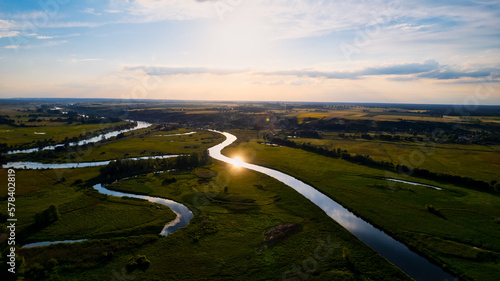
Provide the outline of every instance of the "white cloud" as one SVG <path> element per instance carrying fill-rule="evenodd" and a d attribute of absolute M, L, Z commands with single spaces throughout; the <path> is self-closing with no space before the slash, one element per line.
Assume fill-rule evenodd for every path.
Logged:
<path fill-rule="evenodd" d="M 52 39 L 56 37 L 53 36 L 36 36 L 37 39 L 45 40 L 46 39 Z"/>
<path fill-rule="evenodd" d="M 248 70 L 240 69 L 222 69 L 218 68 L 196 67 L 177 67 L 155 66 L 127 66 L 122 69 L 128 71 L 142 70 L 149 75 L 182 75 L 201 74 L 228 75 L 248 72 Z"/>
<path fill-rule="evenodd" d="M 66 43 L 69 41 L 64 40 L 61 40 L 57 41 L 50 41 L 42 44 L 34 45 L 8 45 L 3 48 L 10 49 L 27 49 L 40 48 L 47 47 L 58 46 Z"/>
<path fill-rule="evenodd" d="M 104 59 L 92 58 L 88 58 L 86 59 L 72 59 L 68 62 L 73 63 L 85 62 L 94 61 L 101 61 Z"/>
<path fill-rule="evenodd" d="M 0 31 L 0 38 L 10 37 L 14 37 L 20 35 L 20 32 L 18 31 Z"/>
<path fill-rule="evenodd" d="M 14 26 L 15 25 L 15 21 L 11 20 L 4 20 L 0 19 L 0 29 L 8 29 Z"/>
<path fill-rule="evenodd" d="M 96 12 L 94 8 L 87 8 L 83 10 L 80 12 L 90 14 L 98 16 L 102 15 L 102 13 L 100 13 Z"/>

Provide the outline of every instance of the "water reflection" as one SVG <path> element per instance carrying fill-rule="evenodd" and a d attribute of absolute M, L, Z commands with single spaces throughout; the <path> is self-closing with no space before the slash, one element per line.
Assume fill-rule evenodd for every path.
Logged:
<path fill-rule="evenodd" d="M 104 166 L 108 164 L 114 160 L 107 160 L 105 161 L 90 162 L 72 163 L 46 164 L 37 162 L 9 162 L 2 165 L 2 168 L 27 169 L 58 169 L 79 168 L 99 166 Z M 128 158 L 122 160 L 135 160 L 156 159 L 164 159 L 176 157 L 180 155 L 164 155 L 162 156 L 149 156 L 134 158 Z"/>
<path fill-rule="evenodd" d="M 37 242 L 24 245 L 22 248 L 30 248 L 35 247 L 46 246 L 55 244 L 68 243 L 74 243 L 86 241 L 88 239 L 81 239 L 79 240 L 71 240 L 55 241 L 51 241 Z"/>

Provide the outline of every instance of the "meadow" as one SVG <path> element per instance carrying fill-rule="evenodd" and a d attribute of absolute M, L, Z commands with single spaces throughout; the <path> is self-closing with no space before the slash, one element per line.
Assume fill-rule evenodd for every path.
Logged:
<path fill-rule="evenodd" d="M 326 148 L 330 150 L 339 148 L 347 151 L 352 154 L 368 155 L 376 161 L 385 161 L 409 166 L 409 167 L 425 169 L 436 172 L 454 175 L 465 176 L 489 182 L 493 180 L 500 180 L 498 173 L 500 170 L 500 145 L 469 145 L 442 143 L 400 141 L 398 142 L 378 140 L 367 140 L 359 137 L 355 138 L 340 138 L 336 133 L 325 133 L 322 139 L 301 138 L 291 139 L 298 144 L 308 143 Z"/>

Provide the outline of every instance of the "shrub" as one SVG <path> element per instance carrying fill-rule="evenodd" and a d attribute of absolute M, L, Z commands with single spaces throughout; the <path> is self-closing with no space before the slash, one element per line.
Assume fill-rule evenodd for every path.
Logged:
<path fill-rule="evenodd" d="M 147 258 L 145 255 L 138 255 L 134 257 L 132 257 L 130 258 L 127 263 L 126 267 L 128 271 L 132 271 L 136 269 L 141 269 L 139 270 L 145 271 L 147 270 L 151 263 Z"/>

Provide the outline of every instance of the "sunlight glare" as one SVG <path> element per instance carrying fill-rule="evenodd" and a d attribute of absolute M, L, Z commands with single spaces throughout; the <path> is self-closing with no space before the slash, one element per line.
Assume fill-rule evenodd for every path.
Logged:
<path fill-rule="evenodd" d="M 244 162 L 242 158 L 240 157 L 235 157 L 232 159 L 232 163 L 234 167 L 238 168 L 243 166 Z"/>

